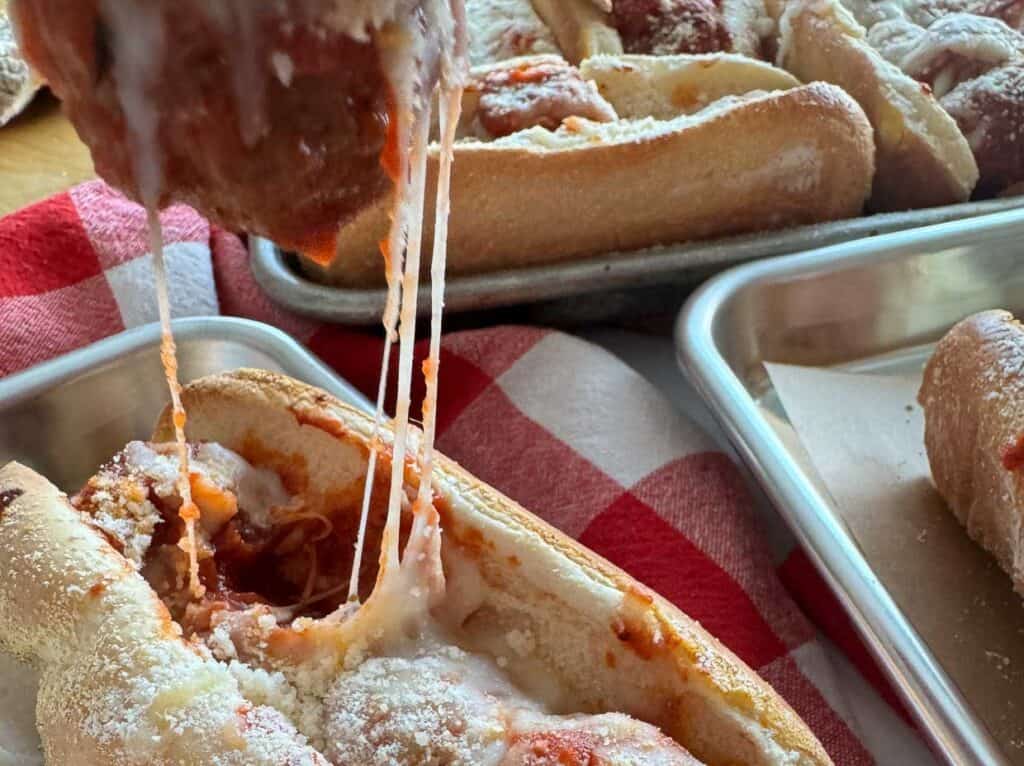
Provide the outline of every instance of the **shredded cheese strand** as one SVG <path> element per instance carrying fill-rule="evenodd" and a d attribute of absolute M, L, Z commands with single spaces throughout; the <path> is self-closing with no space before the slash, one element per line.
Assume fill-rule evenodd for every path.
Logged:
<path fill-rule="evenodd" d="M 179 513 L 185 525 L 185 537 L 179 544 L 188 555 L 190 591 L 195 598 L 200 598 L 205 591 L 199 580 L 195 522 L 200 518 L 200 513 L 192 498 L 190 478 L 188 447 L 185 434 L 187 418 L 181 399 L 181 386 L 179 381 L 176 347 L 171 328 L 171 316 L 162 228 L 155 206 L 150 205 L 147 209 L 149 235 L 153 258 L 158 309 L 161 327 L 161 358 L 172 401 L 172 416 L 179 467 L 176 485 L 182 503 Z"/>
<path fill-rule="evenodd" d="M 380 579 L 395 575 L 404 562 L 400 557 L 399 536 L 401 513 L 405 496 L 405 462 L 408 449 L 413 364 L 429 145 L 429 129 L 433 94 L 425 89 L 425 74 L 431 63 L 417 56 L 416 45 L 406 49 L 405 70 L 396 89 L 397 119 L 413 119 L 411 142 L 402 121 L 397 145 L 402 156 L 389 244 L 402 241 L 396 232 L 406 233 L 404 257 L 398 268 L 399 248 L 390 246 L 388 268 L 388 307 L 393 309 L 399 272 L 401 276 L 398 377 L 391 471 L 387 515 L 380 553 Z M 412 508 L 416 517 L 410 546 L 405 556 L 437 558 L 439 554 L 438 521 L 436 514 L 424 514 L 432 499 L 433 452 L 436 433 L 438 380 L 450 198 L 450 185 L 455 134 L 461 110 L 463 73 L 468 45 L 465 29 L 464 9 L 460 0 L 448 0 L 452 28 L 445 31 L 443 18 L 420 18 L 422 36 L 436 32 L 441 40 L 440 114 L 441 146 L 431 270 L 431 322 L 429 355 L 423 369 L 427 390 L 423 404 L 424 434 L 416 457 L 420 476 L 419 495 Z M 375 421 L 354 564 L 350 580 L 349 601 L 358 601 L 358 579 L 379 443 L 380 416 L 386 384 L 395 316 L 385 311 L 385 326 L 388 331 L 378 395 L 378 413 Z M 439 558 L 430 570 L 442 578 Z"/>

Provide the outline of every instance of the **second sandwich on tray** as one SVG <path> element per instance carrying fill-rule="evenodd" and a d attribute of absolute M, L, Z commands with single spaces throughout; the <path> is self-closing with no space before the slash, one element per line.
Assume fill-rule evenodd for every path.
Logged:
<path fill-rule="evenodd" d="M 551 262 L 582 256 L 859 216 L 869 195 L 875 170 L 872 128 L 860 106 L 839 87 L 821 83 L 802 85 L 791 75 L 766 63 L 728 53 L 666 56 L 597 56 L 583 61 L 578 69 L 553 55 L 518 58 L 473 69 L 464 100 L 453 173 L 448 269 L 454 275 Z M 383 201 L 360 214 L 340 231 L 338 257 L 326 268 L 305 260 L 302 265 L 317 280 L 352 287 L 379 285 L 385 280 L 378 246 L 389 228 L 390 202 Z M 428 189 L 436 187 L 437 145 L 432 148 Z M 434 220 L 429 196 L 427 222 Z"/>

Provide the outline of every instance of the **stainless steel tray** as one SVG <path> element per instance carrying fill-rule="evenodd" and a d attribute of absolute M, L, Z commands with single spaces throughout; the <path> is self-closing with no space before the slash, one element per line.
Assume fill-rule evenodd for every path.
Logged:
<path fill-rule="evenodd" d="M 105 461 L 132 439 L 146 438 L 169 397 L 159 357 L 159 326 L 149 325 L 117 335 L 0 381 L 0 465 L 12 459 L 30 465 L 66 491 L 76 490 Z M 372 409 L 370 402 L 280 330 L 253 321 L 214 317 L 177 320 L 174 324 L 182 381 L 242 367 L 255 367 L 282 372 L 322 388 L 355 406 Z"/>
<path fill-rule="evenodd" d="M 607 255 L 557 264 L 508 270 L 448 279 L 445 304 L 450 313 L 532 304 L 537 309 L 524 318 L 535 321 L 588 322 L 678 312 L 684 292 L 679 288 L 692 287 L 718 271 L 749 260 L 804 251 L 833 244 L 1022 207 L 1024 197 L 961 204 L 928 210 L 886 214 L 819 224 L 782 231 Z M 250 241 L 251 265 L 256 280 L 276 302 L 300 314 L 324 320 L 353 324 L 379 323 L 387 296 L 382 288 L 350 289 L 320 285 L 302 275 L 292 257 L 265 240 L 254 238 Z M 429 299 L 424 288 L 419 303 L 421 314 L 429 312 Z"/>
<path fill-rule="evenodd" d="M 737 267 L 707 284 L 691 299 L 677 320 L 676 337 L 680 363 L 837 595 L 880 662 L 918 718 L 935 749 L 952 764 L 1000 764 L 1008 762 L 958 690 L 876 576 L 813 469 L 785 444 L 783 429 L 793 432 L 763 366 L 767 361 L 897 374 L 921 367 L 935 341 L 961 317 L 996 306 L 1024 312 L 1024 211 L 1015 211 L 844 244 L 809 253 Z"/>

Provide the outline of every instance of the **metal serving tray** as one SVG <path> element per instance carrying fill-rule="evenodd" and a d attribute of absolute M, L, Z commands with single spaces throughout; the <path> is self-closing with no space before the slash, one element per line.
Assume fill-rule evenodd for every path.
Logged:
<path fill-rule="evenodd" d="M 1000 764 L 1008 762 L 963 697 L 879 580 L 814 470 L 786 445 L 784 430 L 794 433 L 764 368 L 765 361 L 894 374 L 920 369 L 935 343 L 959 318 L 994 306 L 1024 312 L 1024 210 L 849 243 L 804 254 L 738 267 L 716 278 L 694 295 L 677 320 L 676 337 L 680 363 L 835 592 L 928 735 L 935 750 L 953 764 Z"/>
<path fill-rule="evenodd" d="M 475 311 L 531 303 L 531 311 L 518 319 L 529 321 L 588 322 L 667 314 L 676 315 L 686 288 L 692 288 L 708 277 L 736 264 L 765 257 L 788 254 L 878 235 L 1013 209 L 1024 205 L 1024 197 L 1018 197 L 824 223 L 782 231 L 607 255 L 563 263 L 506 270 L 448 279 L 445 304 L 449 313 Z M 254 237 L 250 244 L 252 270 L 257 281 L 276 302 L 298 313 L 329 321 L 352 324 L 377 324 L 381 319 L 387 292 L 381 288 L 351 289 L 321 285 L 305 277 L 297 267 L 295 257 L 280 251 L 273 243 Z M 419 303 L 421 314 L 429 313 L 429 297 L 424 287 Z"/>
<path fill-rule="evenodd" d="M 159 355 L 160 331 L 158 325 L 149 325 L 117 335 L 0 381 L 0 465 L 13 459 L 33 467 L 67 492 L 78 489 L 99 466 L 132 439 L 147 438 L 158 415 L 169 399 Z M 266 325 L 242 319 L 213 317 L 176 320 L 174 324 L 182 381 L 242 367 L 255 367 L 281 372 L 317 386 L 354 405 L 371 410 L 370 402 L 284 333 Z"/>

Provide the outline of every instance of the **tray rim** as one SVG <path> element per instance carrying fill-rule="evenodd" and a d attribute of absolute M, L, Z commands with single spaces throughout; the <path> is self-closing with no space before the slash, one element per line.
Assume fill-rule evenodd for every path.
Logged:
<path fill-rule="evenodd" d="M 680 281 L 702 269 L 721 271 L 749 261 L 872 239 L 902 231 L 914 231 L 933 225 L 958 222 L 1024 208 L 1024 196 L 957 204 L 921 210 L 879 214 L 709 240 L 678 243 L 628 252 L 615 252 L 542 265 L 515 267 L 482 274 L 448 277 L 446 288 L 446 308 L 452 313 L 496 308 L 577 296 L 600 291 L 651 286 L 673 280 Z M 320 284 L 293 270 L 273 243 L 255 236 L 249 238 L 250 267 L 255 280 L 275 303 L 305 316 L 332 322 L 367 325 L 379 323 L 386 297 L 385 288 L 346 288 Z M 420 316 L 429 314 L 429 286 L 420 287 Z"/>
<path fill-rule="evenodd" d="M 323 389 L 352 405 L 372 412 L 373 406 L 365 396 L 282 330 L 258 321 L 234 317 L 209 316 L 174 319 L 172 329 L 178 345 L 194 340 L 217 338 L 252 346 L 280 362 L 282 367 L 302 371 L 301 376 L 304 381 Z M 161 329 L 158 323 L 150 323 L 123 331 L 0 379 L 0 418 L 5 410 L 127 355 L 160 344 Z M 299 373 L 289 372 L 297 377 Z"/>
<path fill-rule="evenodd" d="M 738 266 L 709 281 L 692 296 L 678 316 L 675 327 L 676 358 L 684 374 L 697 389 L 743 459 L 832 590 L 876 659 L 886 672 L 938 755 L 954 766 L 965 763 L 1006 764 L 1008 759 L 877 577 L 834 510 L 834 501 L 816 488 L 759 411 L 753 397 L 717 346 L 715 324 L 721 308 L 736 294 L 759 283 L 802 279 L 874 262 L 900 259 L 910 251 L 941 243 L 943 250 L 957 246 L 957 239 L 976 235 L 982 227 L 988 232 L 1024 227 L 1024 211 L 1016 210 L 970 220 L 971 227 L 962 220 L 860 240 L 799 254 Z"/>

